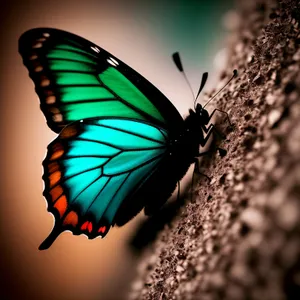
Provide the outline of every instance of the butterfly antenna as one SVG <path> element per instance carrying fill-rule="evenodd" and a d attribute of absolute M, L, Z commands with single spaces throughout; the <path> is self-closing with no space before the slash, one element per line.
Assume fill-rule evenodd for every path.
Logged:
<path fill-rule="evenodd" d="M 199 95 L 203 89 L 206 83 L 208 76 L 208 72 L 204 72 L 206 73 L 203 73 L 201 83 L 196 97 L 194 103 L 194 108 L 196 111 L 196 102 L 197 100 Z"/>
<path fill-rule="evenodd" d="M 179 71 L 182 73 L 188 85 L 193 96 L 193 99 L 196 99 L 190 83 L 188 80 L 183 68 L 181 61 L 181 59 L 179 53 L 180 52 L 175 52 L 172 56 L 174 62 Z"/>
<path fill-rule="evenodd" d="M 230 83 L 232 79 L 238 75 L 238 73 L 236 69 L 233 70 L 233 74 L 232 76 L 226 84 L 213 96 L 211 97 L 203 107 L 203 108 L 208 105 L 208 103 L 212 101 L 226 86 Z"/>

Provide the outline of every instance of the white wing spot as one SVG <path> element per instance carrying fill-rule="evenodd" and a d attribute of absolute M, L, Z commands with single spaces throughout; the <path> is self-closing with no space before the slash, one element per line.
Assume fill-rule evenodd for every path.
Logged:
<path fill-rule="evenodd" d="M 100 52 L 100 49 L 96 47 L 92 46 L 91 45 L 91 49 L 98 53 Z"/>
<path fill-rule="evenodd" d="M 107 62 L 112 65 L 116 67 L 117 65 L 115 62 L 110 59 L 107 59 Z"/>
<path fill-rule="evenodd" d="M 115 59 L 112 57 L 110 57 L 111 62 L 112 61 L 117 65 L 119 65 L 119 62 Z"/>

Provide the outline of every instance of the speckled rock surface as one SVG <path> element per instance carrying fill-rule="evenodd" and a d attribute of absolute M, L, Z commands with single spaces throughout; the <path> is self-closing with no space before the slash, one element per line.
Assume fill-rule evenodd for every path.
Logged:
<path fill-rule="evenodd" d="M 226 133 L 226 139 L 219 145 L 228 150 L 227 155 L 222 158 L 217 155 L 204 158 L 202 162 L 206 173 L 212 179 L 209 183 L 204 177 L 200 178 L 195 188 L 193 199 L 183 207 L 175 220 L 160 233 L 153 245 L 146 250 L 140 263 L 138 275 L 133 285 L 129 296 L 130 300 L 145 299 L 199 299 L 203 300 L 218 299 L 238 300 L 243 299 L 300 299 L 300 84 L 300 36 L 299 32 L 300 14 L 300 2 L 293 0 L 273 1 L 245 1 L 239 4 L 237 11 L 240 21 L 229 43 L 230 55 L 228 66 L 221 79 L 223 84 L 230 76 L 232 69 L 238 69 L 240 75 L 221 95 L 213 105 L 229 113 L 234 129 L 230 129 L 225 122 L 221 122 L 221 131 Z"/>

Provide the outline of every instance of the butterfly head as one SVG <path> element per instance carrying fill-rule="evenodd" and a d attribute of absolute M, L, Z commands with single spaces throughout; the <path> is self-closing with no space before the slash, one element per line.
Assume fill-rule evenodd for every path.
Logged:
<path fill-rule="evenodd" d="M 201 123 L 202 124 L 207 125 L 209 121 L 209 114 L 207 110 L 202 107 L 202 105 L 198 103 L 197 103 L 195 108 L 196 114 L 199 119 Z"/>

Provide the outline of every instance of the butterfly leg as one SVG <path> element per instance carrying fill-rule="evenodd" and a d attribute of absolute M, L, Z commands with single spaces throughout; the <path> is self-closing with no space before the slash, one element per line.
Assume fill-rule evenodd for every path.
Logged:
<path fill-rule="evenodd" d="M 207 134 L 205 138 L 204 137 L 200 144 L 203 148 L 205 146 L 207 142 L 210 137 L 210 136 L 213 132 L 222 139 L 225 138 L 220 133 L 215 127 L 212 123 L 208 128 L 204 127 L 204 126 L 202 127 L 203 131 Z M 217 147 L 216 150 L 218 150 L 221 157 L 224 157 L 227 153 L 228 152 L 224 149 Z M 199 153 L 197 157 L 198 157 L 214 152 L 213 150 L 209 150 L 207 151 L 206 151 Z"/>
<path fill-rule="evenodd" d="M 200 171 L 198 158 L 211 153 L 215 151 L 211 149 L 200 153 L 198 153 L 197 157 L 195 157 L 194 162 L 195 162 L 194 171 L 192 177 L 192 188 L 193 190 L 194 181 L 194 177 L 195 173 L 196 173 L 205 177 L 209 181 L 211 181 L 211 178 L 205 174 L 201 172 Z M 207 127 L 203 126 L 202 128 L 205 133 L 206 133 L 206 137 L 202 139 L 203 140 L 199 142 L 200 146 L 204 147 L 208 141 L 210 137 L 213 132 L 219 136 L 219 137 L 223 138 L 222 136 L 212 123 Z M 223 157 L 226 155 L 227 151 L 224 149 L 217 147 L 216 149 L 218 150 L 221 157 Z M 219 111 L 226 114 L 229 124 L 231 125 L 229 118 L 227 113 L 216 109 L 211 114 L 209 119 L 211 119 L 212 115 L 217 111 Z M 192 196 L 191 199 L 192 201 Z"/>
<path fill-rule="evenodd" d="M 195 162 L 194 169 L 192 177 L 191 188 L 191 202 L 193 202 L 193 193 L 192 193 L 194 185 L 194 179 L 196 172 L 199 175 L 201 175 L 205 177 L 208 181 L 209 183 L 211 180 L 212 179 L 205 174 L 201 172 L 200 173 L 199 167 L 199 163 L 198 158 L 195 158 Z M 207 152 L 203 152 L 203 155 L 208 153 L 209 152 L 211 151 L 205 151 Z"/>
<path fill-rule="evenodd" d="M 211 149 L 200 153 L 198 153 L 197 157 L 194 158 L 195 166 L 193 175 L 194 177 L 194 173 L 196 173 L 205 177 L 206 177 L 210 182 L 211 178 L 204 174 L 200 172 L 199 163 L 199 162 L 198 158 L 200 157 L 214 152 L 215 151 Z M 210 124 L 208 128 L 207 128 L 203 126 L 203 130 L 206 134 L 206 137 L 201 141 L 200 142 L 200 146 L 204 147 L 208 141 L 212 133 L 214 132 L 218 135 L 221 136 L 217 129 L 215 128 L 213 124 Z M 218 147 L 219 148 L 215 148 L 219 151 L 220 156 L 223 157 L 226 155 L 227 151 L 223 149 Z M 193 177 L 192 180 L 193 182 Z"/>
<path fill-rule="evenodd" d="M 200 143 L 201 146 L 204 146 L 209 138 L 212 132 L 213 132 L 221 139 L 225 139 L 226 137 L 219 132 L 216 128 L 214 124 L 210 124 L 207 128 L 204 124 L 204 126 L 202 126 L 202 130 L 208 135 L 202 140 L 202 144 Z M 218 109 L 214 109 L 214 110 L 209 117 L 208 121 L 210 121 L 210 120 L 215 112 L 218 111 L 223 113 L 226 114 L 227 117 L 226 118 L 232 128 L 233 124 L 230 122 L 229 117 L 227 113 Z"/>
<path fill-rule="evenodd" d="M 215 132 L 219 137 L 223 137 L 222 136 L 218 131 L 213 124 L 210 124 L 208 127 L 204 126 L 202 126 L 203 131 L 206 133 L 206 137 L 201 140 L 203 141 L 200 141 L 200 146 L 204 147 L 209 139 L 212 133 Z"/>
<path fill-rule="evenodd" d="M 209 181 L 211 180 L 211 178 L 205 174 L 200 171 L 199 161 L 198 158 L 195 158 L 194 163 L 195 161 L 193 176 L 196 172 L 196 174 L 203 176 Z M 206 152 L 202 154 L 208 154 L 206 153 L 210 151 L 206 151 Z"/>
<path fill-rule="evenodd" d="M 217 111 L 226 115 L 226 119 L 228 122 L 230 126 L 232 126 L 232 122 L 231 124 L 230 119 L 228 113 L 224 111 L 218 109 L 214 109 L 212 113 L 211 113 L 209 117 L 209 122 L 210 120 Z"/>

